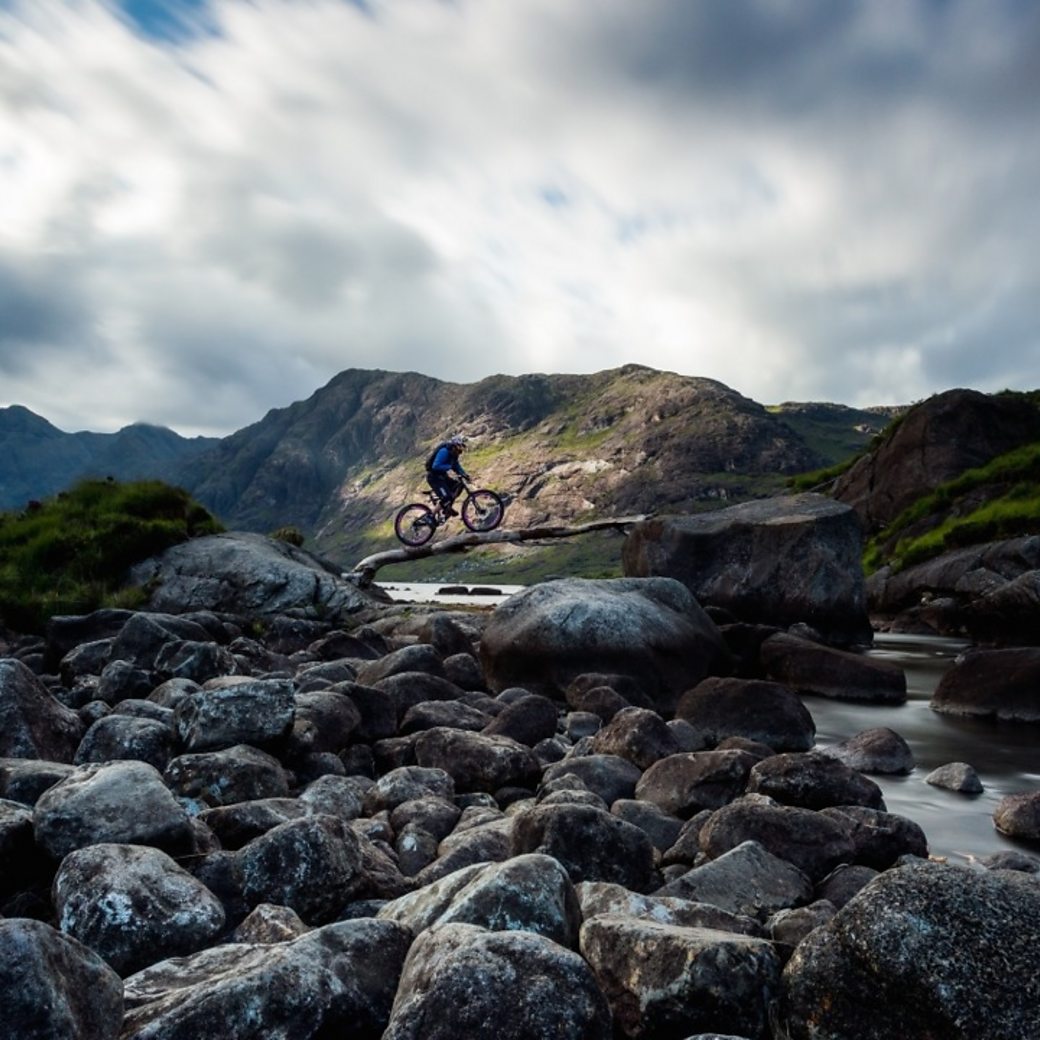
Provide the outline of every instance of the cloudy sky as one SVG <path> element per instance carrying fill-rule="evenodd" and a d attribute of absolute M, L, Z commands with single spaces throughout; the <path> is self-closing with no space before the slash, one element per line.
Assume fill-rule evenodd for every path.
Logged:
<path fill-rule="evenodd" d="M 632 362 L 720 380 L 757 401 L 829 400 L 858 405 L 907 402 L 953 386 L 1028 389 L 1040 384 L 1040 3 L 1017 0 L 0 0 L 0 405 L 22 403 L 66 430 L 110 431 L 140 419 L 188 433 L 226 434 L 311 393 L 346 367 L 412 370 L 464 383 L 498 372 L 591 372 Z"/>

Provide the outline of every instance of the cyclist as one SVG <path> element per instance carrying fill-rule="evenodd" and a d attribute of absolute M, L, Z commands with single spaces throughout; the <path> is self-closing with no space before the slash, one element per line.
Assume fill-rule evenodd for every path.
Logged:
<path fill-rule="evenodd" d="M 454 479 L 451 474 L 456 473 L 467 481 L 469 477 L 458 458 L 466 447 L 466 439 L 460 435 L 454 435 L 437 446 L 426 461 L 427 481 L 438 497 L 446 515 L 458 515 L 452 506 L 454 500 L 462 489 L 461 481 Z"/>

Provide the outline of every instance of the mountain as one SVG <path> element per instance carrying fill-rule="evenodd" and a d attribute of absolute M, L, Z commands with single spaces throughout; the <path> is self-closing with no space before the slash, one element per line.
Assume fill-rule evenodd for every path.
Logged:
<path fill-rule="evenodd" d="M 786 404 L 768 409 L 718 382 L 631 365 L 590 375 L 495 376 L 464 386 L 413 374 L 347 369 L 306 400 L 269 412 L 262 420 L 222 440 L 182 472 L 180 482 L 229 526 L 264 531 L 290 524 L 300 527 L 316 550 L 347 565 L 371 551 L 395 545 L 391 524 L 395 509 L 425 493 L 424 461 L 431 448 L 448 433 L 463 432 L 471 443 L 463 463 L 479 484 L 496 488 L 511 499 L 506 521 L 510 526 L 657 511 L 701 510 L 782 491 L 786 476 L 830 464 L 865 446 L 895 411 L 866 412 L 835 405 Z M 503 550 L 510 563 L 500 573 L 525 581 L 552 568 L 566 570 L 579 561 L 585 572 L 615 565 L 616 549 L 597 551 L 595 539 L 581 539 L 582 544 L 557 544 L 541 551 L 538 574 L 523 571 L 531 550 Z M 412 576 L 446 576 L 473 569 L 472 559 L 447 565 L 442 558 L 413 567 Z"/>
<path fill-rule="evenodd" d="M 145 424 L 132 424 L 113 434 L 84 432 L 65 433 L 25 407 L 16 405 L 0 409 L 0 509 L 22 508 L 28 501 L 53 495 L 86 476 L 112 476 L 122 481 L 149 477 L 174 481 L 185 463 L 219 442 L 216 438 L 185 438 L 166 428 Z"/>

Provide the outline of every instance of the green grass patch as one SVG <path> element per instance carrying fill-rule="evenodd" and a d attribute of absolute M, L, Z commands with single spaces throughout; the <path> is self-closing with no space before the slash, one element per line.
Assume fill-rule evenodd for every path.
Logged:
<path fill-rule="evenodd" d="M 158 481 L 124 483 L 108 480 L 88 480 L 23 512 L 0 513 L 0 617 L 16 631 L 40 631 L 47 618 L 57 613 L 83 613 L 105 605 L 139 606 L 147 596 L 144 590 L 125 588 L 127 571 L 135 564 L 189 538 L 221 531 L 219 523 L 184 491 Z"/>

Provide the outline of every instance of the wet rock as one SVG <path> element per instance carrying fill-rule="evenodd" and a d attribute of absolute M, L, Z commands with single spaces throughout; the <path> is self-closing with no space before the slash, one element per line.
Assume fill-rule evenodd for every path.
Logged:
<path fill-rule="evenodd" d="M 55 877 L 53 893 L 59 928 L 97 952 L 115 971 L 124 976 L 167 957 L 189 954 L 211 943 L 224 927 L 225 915 L 219 900 L 161 850 L 139 846 L 100 843 L 71 852 L 62 862 Z"/>
<path fill-rule="evenodd" d="M 13 1040 L 114 1040 L 119 1035 L 123 1014 L 123 985 L 119 977 L 98 955 L 76 940 L 39 921 L 23 919 L 0 919 L 0 1005 L 3 1009 L 3 1034 Z"/>
<path fill-rule="evenodd" d="M 1040 940 L 1040 890 L 1031 878 L 1007 872 L 984 872 L 924 862 L 886 871 L 824 926 L 811 934 L 797 947 L 784 973 L 785 1025 L 793 1040 L 836 1035 L 849 1040 L 874 1040 L 892 1036 L 939 1037 L 950 1040 L 974 1040 L 981 1037 L 1027 1038 L 1035 1035 L 1040 1004 L 1040 978 L 1034 970 L 1034 955 Z M 864 1015 L 864 999 L 870 999 L 870 1015 Z"/>
<path fill-rule="evenodd" d="M 111 714 L 97 720 L 87 729 L 74 757 L 76 765 L 119 760 L 138 760 L 148 763 L 160 771 L 164 769 L 170 760 L 176 735 L 170 725 L 151 719 Z"/>
<path fill-rule="evenodd" d="M 386 1025 L 411 936 L 396 923 L 369 919 L 333 923 L 288 942 L 273 944 L 228 944 L 186 957 L 162 962 L 126 979 L 127 1013 L 121 1040 L 197 1040 L 201 1037 L 232 1035 L 243 1040 L 282 1037 L 306 1040 L 343 1035 L 376 1039 Z"/>
<path fill-rule="evenodd" d="M 993 815 L 994 825 L 998 831 L 1011 837 L 1030 840 L 1040 840 L 1040 792 L 1032 792 L 1009 795 L 1002 798 L 994 810 Z"/>
<path fill-rule="evenodd" d="M 649 695 L 662 714 L 671 714 L 678 696 L 708 674 L 728 668 L 728 652 L 717 629 L 683 585 L 668 578 L 639 578 L 592 580 L 574 578 L 539 583 L 511 597 L 496 609 L 481 639 L 481 661 L 492 690 L 518 685 L 561 700 L 571 681 L 581 673 L 610 671 L 630 677 Z"/>
<path fill-rule="evenodd" d="M 593 753 L 616 755 L 631 762 L 643 771 L 659 760 L 679 752 L 679 745 L 665 721 L 656 712 L 631 706 L 616 713 L 609 723 L 595 733 L 592 745 Z"/>
<path fill-rule="evenodd" d="M 13 758 L 40 759 L 67 763 L 71 762 L 84 730 L 83 724 L 76 713 L 59 702 L 22 662 L 12 658 L 0 659 L 0 756 Z"/>
<path fill-rule="evenodd" d="M 878 774 L 910 774 L 915 766 L 913 753 L 906 741 L 896 732 L 884 726 L 863 731 L 844 741 L 825 749 L 822 753 L 836 758 L 850 768 L 861 773 Z"/>
<path fill-rule="evenodd" d="M 779 992 L 781 964 L 770 943 L 763 939 L 700 928 L 683 928 L 644 919 L 601 914 L 585 922 L 581 931 L 581 953 L 588 961 L 612 1009 L 616 1028 L 624 1037 L 681 1037 L 693 1031 L 708 1029 L 735 1031 L 754 1037 L 766 1036 L 771 1008 Z"/>
<path fill-rule="evenodd" d="M 464 923 L 478 925 L 491 931 L 520 930 L 543 935 L 566 947 L 576 948 L 581 915 L 573 884 L 561 865 L 553 857 L 534 854 L 517 856 L 502 863 L 464 868 L 427 887 L 386 904 L 379 912 L 379 918 L 394 920 L 409 927 L 415 935 L 435 924 Z"/>
<path fill-rule="evenodd" d="M 802 694 L 821 696 L 838 700 L 879 704 L 903 704 L 907 698 L 905 674 L 902 669 L 888 662 L 858 654 L 827 647 L 793 635 L 782 633 L 769 637 L 761 646 L 761 660 L 769 677 Z"/>
<path fill-rule="evenodd" d="M 749 794 L 717 810 L 700 831 L 699 839 L 702 851 L 713 859 L 749 840 L 756 841 L 774 855 L 796 866 L 813 881 L 821 880 L 840 863 L 852 861 L 856 848 L 849 834 L 849 820 L 837 821 L 820 812 L 791 806 L 782 806 L 763 796 Z"/>
<path fill-rule="evenodd" d="M 881 790 L 877 784 L 835 758 L 821 753 L 810 752 L 780 754 L 760 761 L 751 768 L 747 788 L 748 792 L 764 794 L 783 804 L 813 809 L 821 809 L 831 806 L 860 805 L 883 809 L 884 804 Z"/>
<path fill-rule="evenodd" d="M 206 688 L 181 701 L 176 708 L 176 718 L 179 736 L 186 749 L 191 752 L 230 748 L 238 744 L 264 745 L 285 736 L 292 727 L 294 715 L 293 685 L 288 681 L 257 679 Z"/>
<path fill-rule="evenodd" d="M 744 751 L 707 751 L 671 755 L 656 762 L 643 773 L 636 786 L 635 797 L 653 804 L 664 811 L 685 819 L 704 809 L 715 809 L 730 802 L 744 791 L 755 759 Z"/>
<path fill-rule="evenodd" d="M 248 904 L 272 903 L 290 907 L 308 924 L 320 924 L 331 920 L 352 897 L 361 882 L 362 856 L 359 840 L 347 822 L 325 815 L 315 815 L 280 824 L 246 845 L 237 854 L 242 880 L 242 892 Z"/>
<path fill-rule="evenodd" d="M 545 937 L 522 931 L 490 932 L 469 924 L 449 924 L 422 933 L 409 950 L 388 1027 L 381 1040 L 453 1040 L 484 1035 L 492 1022 L 498 1040 L 522 1040 L 533 1037 L 552 1037 L 556 1040 L 611 1040 L 611 1013 L 587 963 L 581 957 Z M 472 983 L 476 976 L 482 981 L 478 987 Z"/>
<path fill-rule="evenodd" d="M 705 746 L 713 746 L 725 739 L 735 736 L 762 743 L 779 752 L 808 750 L 814 745 L 815 725 L 811 716 L 799 697 L 793 691 L 778 683 L 731 677 L 709 677 L 681 696 L 675 715 L 689 723 Z"/>
<path fill-rule="evenodd" d="M 520 811 L 514 819 L 511 849 L 513 855 L 538 852 L 555 857 L 567 871 L 573 882 L 606 881 L 621 884 L 635 891 L 647 891 L 653 883 L 653 846 L 646 832 L 606 812 L 586 805 L 541 805 Z"/>
<path fill-rule="evenodd" d="M 1040 874 L 1040 858 L 1021 852 L 1013 850 L 1003 850 L 996 853 L 990 854 L 979 859 L 980 864 L 990 870 L 1012 870 L 1034 875 Z"/>
<path fill-rule="evenodd" d="M 174 797 L 155 768 L 143 762 L 127 761 L 84 765 L 41 795 L 34 808 L 34 829 L 37 841 L 56 861 L 78 848 L 99 843 L 150 845 L 177 856 L 193 850 L 193 836 L 187 813 Z"/>
<path fill-rule="evenodd" d="M 1040 647 L 1019 647 L 992 650 L 971 650 L 960 656 L 939 680 L 930 702 L 932 709 L 943 714 L 990 718 L 1013 721 L 1040 722 Z"/>
<path fill-rule="evenodd" d="M 984 788 L 978 773 L 970 764 L 958 762 L 943 765 L 931 771 L 925 778 L 925 782 L 937 787 L 966 794 L 977 794 L 982 792 Z"/>
<path fill-rule="evenodd" d="M 804 904 L 812 898 L 812 881 L 788 860 L 778 857 L 754 840 L 748 840 L 722 853 L 715 859 L 693 868 L 659 889 L 656 895 L 674 897 L 709 904 L 730 912 L 751 917 L 766 916 L 780 910 Z"/>

